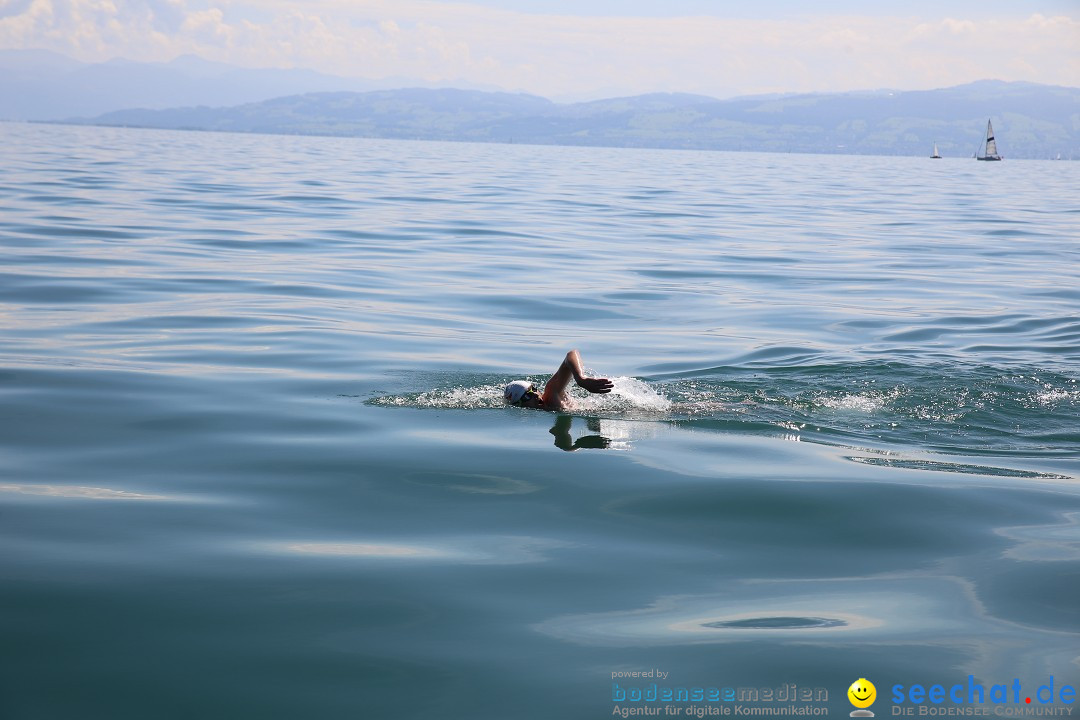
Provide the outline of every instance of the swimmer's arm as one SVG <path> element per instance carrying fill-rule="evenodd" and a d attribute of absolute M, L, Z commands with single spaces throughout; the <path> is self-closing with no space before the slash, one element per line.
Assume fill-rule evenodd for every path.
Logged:
<path fill-rule="evenodd" d="M 577 385 L 592 393 L 610 393 L 614 385 L 608 378 L 589 377 L 585 375 L 580 356 L 577 350 L 571 350 L 567 354 L 559 368 L 548 382 L 544 389 L 543 400 L 545 405 L 559 404 L 564 393 L 572 378 Z"/>

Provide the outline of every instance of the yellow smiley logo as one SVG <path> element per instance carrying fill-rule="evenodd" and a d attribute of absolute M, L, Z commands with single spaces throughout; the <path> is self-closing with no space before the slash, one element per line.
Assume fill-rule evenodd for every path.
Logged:
<path fill-rule="evenodd" d="M 848 697 L 853 706 L 863 709 L 872 705 L 876 698 L 876 688 L 872 683 L 864 678 L 860 678 L 851 685 L 848 690 Z"/>

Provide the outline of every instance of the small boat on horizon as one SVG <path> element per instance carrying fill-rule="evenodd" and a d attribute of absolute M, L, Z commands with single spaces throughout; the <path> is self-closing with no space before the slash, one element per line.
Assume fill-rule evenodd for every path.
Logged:
<path fill-rule="evenodd" d="M 938 148 L 935 141 L 933 148 L 933 152 L 931 156 L 929 157 L 932 159 L 941 159 L 941 156 L 938 151 Z"/>
<path fill-rule="evenodd" d="M 977 155 L 975 159 L 982 161 L 999 161 L 1002 159 L 997 150 L 996 143 L 992 126 L 990 120 L 988 120 L 986 140 L 985 143 L 985 151 L 983 155 Z"/>

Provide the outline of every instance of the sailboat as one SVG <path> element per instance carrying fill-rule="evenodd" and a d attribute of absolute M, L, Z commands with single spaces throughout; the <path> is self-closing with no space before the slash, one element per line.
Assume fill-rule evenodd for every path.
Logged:
<path fill-rule="evenodd" d="M 935 141 L 933 148 L 933 152 L 931 156 L 929 157 L 932 159 L 941 159 L 941 156 L 938 151 L 938 148 Z"/>
<path fill-rule="evenodd" d="M 998 154 L 993 129 L 990 120 L 988 120 L 987 133 L 985 145 L 985 153 L 981 156 L 977 156 L 977 160 L 984 161 L 999 161 L 1003 158 Z"/>

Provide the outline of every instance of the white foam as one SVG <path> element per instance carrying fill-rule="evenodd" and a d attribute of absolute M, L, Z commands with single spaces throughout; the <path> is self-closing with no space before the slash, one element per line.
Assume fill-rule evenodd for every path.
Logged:
<path fill-rule="evenodd" d="M 633 411 L 634 410 L 652 412 L 669 412 L 672 407 L 672 402 L 643 381 L 633 377 L 620 376 L 611 379 L 615 386 L 610 393 L 593 395 L 585 397 L 574 396 L 574 409 Z"/>
<path fill-rule="evenodd" d="M 1056 389 L 1046 389 L 1036 394 L 1035 398 L 1038 403 L 1045 406 L 1056 405 L 1063 403 L 1074 402 L 1080 399 L 1080 391 Z"/>
<path fill-rule="evenodd" d="M 822 405 L 830 409 L 837 410 L 843 410 L 864 412 L 869 413 L 880 409 L 884 406 L 884 402 L 882 398 L 873 396 L 854 394 L 850 394 L 837 398 L 826 398 L 822 400 Z"/>

